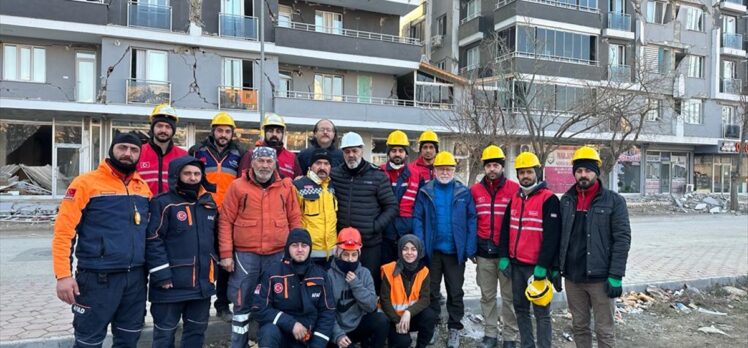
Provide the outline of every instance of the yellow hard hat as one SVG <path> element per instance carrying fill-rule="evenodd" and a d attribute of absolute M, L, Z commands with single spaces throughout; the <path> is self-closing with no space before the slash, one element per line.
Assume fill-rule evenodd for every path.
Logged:
<path fill-rule="evenodd" d="M 161 116 L 165 116 L 171 118 L 176 122 L 178 121 L 178 117 L 176 111 L 172 106 L 167 103 L 163 103 L 155 106 L 149 116 L 149 122 L 153 122 L 154 117 L 161 115 Z"/>
<path fill-rule="evenodd" d="M 598 166 L 602 166 L 602 162 L 600 157 L 598 151 L 591 147 L 587 146 L 582 146 L 575 151 L 573 155 L 572 162 L 582 159 L 596 160 Z"/>
<path fill-rule="evenodd" d="M 406 133 L 400 130 L 396 130 L 391 132 L 387 138 L 386 145 L 390 147 L 393 146 L 402 146 L 407 149 L 409 146 L 409 141 Z"/>
<path fill-rule="evenodd" d="M 521 152 L 515 159 L 515 169 L 521 169 L 537 167 L 541 166 L 540 162 L 537 156 L 530 152 Z"/>
<path fill-rule="evenodd" d="M 281 127 L 285 129 L 286 127 L 285 121 L 284 121 L 283 117 L 275 113 L 266 113 L 263 121 L 262 128 L 263 129 L 268 126 L 276 126 Z"/>
<path fill-rule="evenodd" d="M 211 123 L 211 127 L 216 126 L 230 126 L 233 128 L 237 128 L 233 119 L 228 113 L 224 112 L 220 112 L 214 116 Z"/>
<path fill-rule="evenodd" d="M 535 305 L 545 307 L 549 305 L 552 300 L 553 296 L 553 292 L 552 283 L 547 279 L 536 280 L 532 276 L 528 281 L 528 285 L 525 291 L 525 295 L 527 299 Z"/>
<path fill-rule="evenodd" d="M 481 160 L 484 161 L 492 159 L 505 159 L 505 157 L 504 153 L 501 148 L 495 145 L 488 145 L 490 146 L 486 147 L 483 151 Z"/>
<path fill-rule="evenodd" d="M 432 142 L 438 144 L 439 144 L 439 140 L 437 135 L 434 131 L 430 130 L 425 130 L 427 131 L 422 132 L 418 140 L 419 144 L 425 142 Z"/>
<path fill-rule="evenodd" d="M 457 165 L 456 161 L 454 157 L 450 152 L 446 151 L 440 151 L 435 157 L 433 165 L 436 167 L 439 166 L 455 166 Z"/>

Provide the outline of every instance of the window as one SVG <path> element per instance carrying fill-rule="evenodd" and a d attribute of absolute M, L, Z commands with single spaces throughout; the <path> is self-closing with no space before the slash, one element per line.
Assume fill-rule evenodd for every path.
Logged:
<path fill-rule="evenodd" d="M 291 96 L 289 92 L 293 90 L 292 80 L 291 76 L 292 72 L 283 71 L 279 71 L 279 84 L 278 91 L 280 96 L 285 97 L 289 97 Z"/>
<path fill-rule="evenodd" d="M 289 6 L 283 5 L 279 5 L 278 16 L 278 26 L 283 27 L 290 27 L 293 20 L 293 15 L 292 8 Z"/>
<path fill-rule="evenodd" d="M 688 71 L 687 76 L 691 78 L 704 78 L 704 56 L 699 56 L 689 55 L 688 58 Z"/>
<path fill-rule="evenodd" d="M 76 101 L 81 102 L 86 102 L 90 103 L 95 101 L 96 97 L 96 54 L 93 52 L 76 52 Z"/>
<path fill-rule="evenodd" d="M 446 35 L 447 31 L 447 18 L 445 13 L 444 15 L 442 15 L 436 19 L 436 35 Z"/>
<path fill-rule="evenodd" d="M 682 112 L 685 122 L 689 124 L 703 124 L 702 105 L 702 101 L 698 99 L 689 99 L 683 102 Z"/>
<path fill-rule="evenodd" d="M 614 44 L 610 44 L 609 47 L 609 64 L 615 66 L 625 65 L 625 46 Z"/>
<path fill-rule="evenodd" d="M 693 7 L 684 6 L 687 11 L 686 12 L 687 17 L 686 20 L 686 29 L 696 31 L 703 31 L 703 27 L 704 13 L 701 9 Z"/>
<path fill-rule="evenodd" d="M 4 79 L 7 80 L 37 82 L 46 82 L 46 53 L 45 48 L 39 47 L 16 45 L 5 45 L 3 51 L 4 65 L 3 63 Z"/>
<path fill-rule="evenodd" d="M 621 13 L 625 13 L 625 9 L 624 2 L 623 0 L 610 0 L 609 3 L 609 10 L 610 12 Z"/>
<path fill-rule="evenodd" d="M 731 106 L 723 105 L 722 107 L 721 105 L 721 110 L 722 124 L 725 125 L 737 125 L 738 121 L 736 115 L 736 111 L 735 107 Z"/>
<path fill-rule="evenodd" d="M 671 60 L 672 51 L 667 48 L 660 47 L 658 50 L 657 66 L 657 70 L 659 74 L 666 74 L 670 73 L 672 65 L 672 58 Z"/>
<path fill-rule="evenodd" d="M 424 20 L 421 20 L 416 23 L 412 23 L 409 28 L 409 30 L 408 37 L 412 39 L 417 39 L 418 41 L 422 41 L 424 32 Z"/>
<path fill-rule="evenodd" d="M 733 16 L 729 16 L 725 15 L 723 16 L 722 25 L 722 29 L 723 33 L 728 34 L 735 34 L 736 32 L 736 28 L 737 18 Z"/>
<path fill-rule="evenodd" d="M 467 50 L 466 55 L 466 60 L 467 62 L 466 67 L 467 71 L 477 69 L 480 63 L 480 50 L 479 52 L 480 47 L 476 46 Z"/>
<path fill-rule="evenodd" d="M 651 122 L 655 122 L 659 120 L 660 119 L 660 115 L 661 107 L 660 100 L 649 100 L 649 108 L 650 108 L 646 113 L 645 120 Z M 646 103 L 644 107 L 647 107 Z"/>
<path fill-rule="evenodd" d="M 480 0 L 471 0 L 467 3 L 467 7 L 466 16 L 464 20 L 465 21 L 467 21 L 479 16 L 480 16 L 481 8 L 481 4 Z"/>
<path fill-rule="evenodd" d="M 343 89 L 343 77 L 338 75 L 319 74 L 315 74 L 314 87 L 314 99 L 321 100 L 327 100 L 342 101 Z"/>
<path fill-rule="evenodd" d="M 596 56 L 596 47 L 595 49 L 596 36 L 559 31 L 543 28 L 536 28 L 524 26 L 517 26 L 517 52 L 533 56 L 538 53 L 543 58 L 587 64 L 595 64 Z"/>
<path fill-rule="evenodd" d="M 436 63 L 436 67 L 442 70 L 446 70 L 446 59 L 445 59 Z"/>
<path fill-rule="evenodd" d="M 341 35 L 343 27 L 343 21 L 342 14 L 333 12 L 321 11 L 316 11 L 315 20 L 315 30 L 318 32 L 322 32 Z"/>
<path fill-rule="evenodd" d="M 164 82 L 168 81 L 168 53 L 165 51 L 135 49 L 132 54 L 131 77 L 132 79 L 151 81 Z"/>
<path fill-rule="evenodd" d="M 241 88 L 248 88 L 253 87 L 253 61 L 231 58 L 224 58 L 223 71 L 223 86 Z"/>
<path fill-rule="evenodd" d="M 357 78 L 357 94 L 359 103 L 370 103 L 372 95 L 372 76 L 360 75 Z"/>
<path fill-rule="evenodd" d="M 667 13 L 668 6 L 667 2 L 659 1 L 648 1 L 647 6 L 646 21 L 649 23 L 664 24 Z"/>
<path fill-rule="evenodd" d="M 722 60 L 722 78 L 725 79 L 733 79 L 737 78 L 737 76 L 736 63 L 732 61 L 726 60 Z"/>
<path fill-rule="evenodd" d="M 597 10 L 598 8 L 598 1 L 596 0 L 578 0 L 578 2 L 580 9 L 585 10 Z"/>

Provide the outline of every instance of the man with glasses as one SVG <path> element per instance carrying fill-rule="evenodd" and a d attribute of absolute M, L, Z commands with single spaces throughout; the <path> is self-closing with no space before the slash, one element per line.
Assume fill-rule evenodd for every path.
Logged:
<path fill-rule="evenodd" d="M 306 175 L 313 162 L 312 161 L 312 155 L 316 149 L 322 149 L 326 150 L 331 160 L 331 165 L 333 168 L 343 164 L 343 152 L 337 146 L 337 131 L 333 122 L 327 119 L 320 119 L 315 125 L 313 129 L 313 136 L 310 142 L 310 146 L 300 152 L 297 156 L 301 169 L 302 175 Z"/>

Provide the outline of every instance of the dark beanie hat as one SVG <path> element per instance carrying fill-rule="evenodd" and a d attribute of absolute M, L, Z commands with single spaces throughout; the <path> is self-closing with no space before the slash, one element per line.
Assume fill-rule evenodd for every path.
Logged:
<path fill-rule="evenodd" d="M 490 163 L 497 163 L 501 165 L 503 167 L 505 167 L 505 159 L 497 158 L 491 158 L 493 159 L 488 159 L 483 161 L 483 166 L 484 166 Z"/>
<path fill-rule="evenodd" d="M 573 174 L 577 169 L 581 167 L 586 168 L 592 171 L 598 176 L 600 175 L 600 169 L 597 161 L 592 159 L 580 159 L 573 162 Z"/>
<path fill-rule="evenodd" d="M 142 143 L 140 139 L 135 134 L 128 132 L 126 133 L 120 133 L 115 136 L 111 144 L 112 149 L 113 148 L 115 144 L 124 143 L 131 144 L 140 147 L 142 146 Z"/>
<path fill-rule="evenodd" d="M 300 242 L 308 245 L 312 247 L 312 242 L 311 237 L 309 233 L 306 229 L 302 228 L 293 228 L 289 233 L 286 244 L 286 248 L 292 244 Z"/>
<path fill-rule="evenodd" d="M 160 122 L 164 122 L 170 125 L 174 133 L 175 131 L 176 133 L 176 122 L 174 118 L 168 116 L 162 115 L 157 115 L 152 118 L 151 127 L 151 132 L 153 132 L 153 129 L 156 123 Z"/>
<path fill-rule="evenodd" d="M 332 163 L 332 161 L 329 153 L 326 149 L 316 148 L 312 153 L 310 164 L 312 164 L 321 159 L 326 160 L 331 163 Z"/>

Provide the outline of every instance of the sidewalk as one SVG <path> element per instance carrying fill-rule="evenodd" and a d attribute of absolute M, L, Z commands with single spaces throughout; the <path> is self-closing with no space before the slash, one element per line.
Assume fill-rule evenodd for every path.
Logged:
<path fill-rule="evenodd" d="M 728 280 L 748 273 L 748 220 L 747 216 L 711 215 L 689 216 L 640 217 L 632 219 L 632 244 L 624 286 L 628 289 L 640 288 L 652 283 L 674 284 L 689 282 L 696 286 L 703 286 L 719 279 Z M 72 313 L 70 307 L 57 299 L 55 292 L 55 280 L 51 272 L 50 230 L 49 226 L 26 232 L 0 232 L 0 347 L 69 347 L 72 342 Z M 480 293 L 475 280 L 475 266 L 468 261 L 465 278 L 466 305 L 477 305 Z M 209 333 L 218 337 L 229 337 L 230 328 L 228 324 L 216 321 L 210 325 Z M 149 342 L 150 333 L 145 331 L 140 342 Z M 152 319 L 146 315 L 147 328 Z"/>

